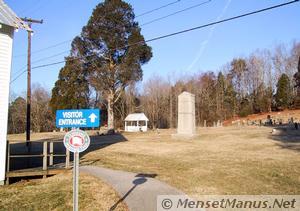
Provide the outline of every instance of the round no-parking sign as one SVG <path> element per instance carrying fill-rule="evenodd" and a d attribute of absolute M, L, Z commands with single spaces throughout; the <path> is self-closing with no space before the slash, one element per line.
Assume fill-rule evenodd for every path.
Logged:
<path fill-rule="evenodd" d="M 84 151 L 89 147 L 90 143 L 90 139 L 87 133 L 81 130 L 77 129 L 69 132 L 64 136 L 64 146 L 70 151 L 74 153 L 77 152 L 79 153 Z"/>

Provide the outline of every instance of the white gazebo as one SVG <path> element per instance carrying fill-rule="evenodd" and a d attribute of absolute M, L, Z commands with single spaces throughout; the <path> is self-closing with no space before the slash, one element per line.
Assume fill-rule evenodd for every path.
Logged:
<path fill-rule="evenodd" d="M 125 121 L 125 131 L 130 132 L 145 132 L 147 131 L 147 127 L 149 119 L 146 117 L 144 113 L 132 113 L 127 116 L 124 121 Z"/>
<path fill-rule="evenodd" d="M 9 90 L 11 67 L 12 55 L 12 51 L 14 31 L 18 29 L 24 29 L 28 31 L 32 30 L 5 4 L 3 0 L 0 0 L 0 86 L 1 84 L 0 91 L 0 151 L 0 185 L 4 184 L 5 176 L 6 152 L 6 143 L 8 114 L 9 96 Z"/>

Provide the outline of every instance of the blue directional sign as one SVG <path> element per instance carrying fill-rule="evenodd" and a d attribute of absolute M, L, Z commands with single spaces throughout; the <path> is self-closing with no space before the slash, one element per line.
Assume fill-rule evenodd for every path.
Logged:
<path fill-rule="evenodd" d="M 100 123 L 100 110 L 98 109 L 80 109 L 78 110 L 57 110 L 56 113 L 56 127 L 59 128 L 76 128 L 95 127 L 99 127 Z"/>

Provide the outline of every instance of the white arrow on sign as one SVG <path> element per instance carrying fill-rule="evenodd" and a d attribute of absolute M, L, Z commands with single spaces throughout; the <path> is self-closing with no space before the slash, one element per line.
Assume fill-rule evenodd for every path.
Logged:
<path fill-rule="evenodd" d="M 94 120 L 98 117 L 93 113 L 87 118 L 90 118 L 90 122 L 93 123 L 96 121 Z"/>

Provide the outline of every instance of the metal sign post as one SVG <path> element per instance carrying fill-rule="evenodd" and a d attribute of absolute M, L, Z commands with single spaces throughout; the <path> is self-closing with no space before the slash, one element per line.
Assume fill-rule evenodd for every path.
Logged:
<path fill-rule="evenodd" d="M 79 152 L 75 152 L 74 155 L 74 159 L 73 176 L 73 211 L 78 211 L 78 201 L 79 185 Z"/>
<path fill-rule="evenodd" d="M 74 153 L 73 170 L 73 211 L 78 211 L 78 207 L 79 183 L 79 153 L 85 151 L 88 147 L 90 144 L 90 139 L 87 133 L 81 130 L 77 129 L 73 130 L 72 130 L 65 135 L 64 140 L 63 142 L 65 147 L 70 151 Z"/>
<path fill-rule="evenodd" d="M 79 153 L 86 150 L 90 144 L 90 139 L 87 133 L 81 130 L 77 129 L 73 129 L 65 135 L 63 143 L 66 149 L 74 153 L 73 170 L 73 210 L 78 211 L 78 207 L 79 179 Z M 82 128 L 95 127 L 99 127 L 100 123 L 100 109 L 76 109 L 74 110 L 56 110 L 56 127 L 61 128 Z"/>

